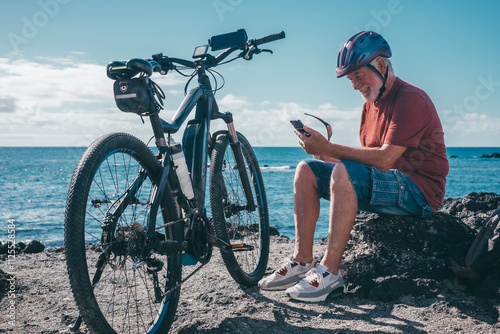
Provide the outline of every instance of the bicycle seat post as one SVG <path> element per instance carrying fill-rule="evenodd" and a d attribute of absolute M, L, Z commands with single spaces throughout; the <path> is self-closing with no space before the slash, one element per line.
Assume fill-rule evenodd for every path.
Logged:
<path fill-rule="evenodd" d="M 156 145 L 162 154 L 167 150 L 167 144 L 162 125 L 158 113 L 156 113 L 149 116 L 153 131 L 154 132 L 155 140 Z"/>

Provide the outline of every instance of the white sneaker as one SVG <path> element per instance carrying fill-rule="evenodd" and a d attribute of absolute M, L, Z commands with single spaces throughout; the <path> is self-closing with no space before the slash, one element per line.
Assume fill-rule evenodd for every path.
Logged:
<path fill-rule="evenodd" d="M 302 264 L 298 262 L 294 261 L 290 258 L 286 258 L 283 263 L 274 273 L 267 277 L 259 281 L 258 286 L 263 290 L 284 290 L 294 285 L 307 275 L 305 274 L 315 267 L 318 261 L 314 260 L 310 263 Z"/>
<path fill-rule="evenodd" d="M 305 278 L 295 285 L 287 289 L 286 292 L 290 298 L 302 301 L 311 302 L 317 302 L 324 301 L 331 294 L 340 295 L 345 291 L 344 282 L 341 273 L 334 275 L 324 266 L 319 263 L 316 268 L 311 269 L 307 274 Z"/>

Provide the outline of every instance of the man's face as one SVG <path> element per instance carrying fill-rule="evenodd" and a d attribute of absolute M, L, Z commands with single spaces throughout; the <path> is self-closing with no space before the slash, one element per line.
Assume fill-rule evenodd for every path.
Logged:
<path fill-rule="evenodd" d="M 367 102 L 375 101 L 378 95 L 380 89 L 383 83 L 380 77 L 372 70 L 366 67 L 362 67 L 354 72 L 347 75 L 347 77 L 351 82 L 354 89 L 359 91 Z"/>

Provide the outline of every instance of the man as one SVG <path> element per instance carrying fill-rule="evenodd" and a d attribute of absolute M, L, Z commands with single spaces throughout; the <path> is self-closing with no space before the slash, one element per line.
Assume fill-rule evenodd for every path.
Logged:
<path fill-rule="evenodd" d="M 330 142 L 319 133 L 311 128 L 303 126 L 308 135 L 295 131 L 304 150 L 320 159 L 301 161 L 297 167 L 294 182 L 294 215 L 296 230 L 294 255 L 272 274 L 259 282 L 260 288 L 266 290 L 287 289 L 286 293 L 293 299 L 312 302 L 323 301 L 331 294 L 342 293 L 344 284 L 339 267 L 358 210 L 397 215 L 428 216 L 440 207 L 444 197 L 446 178 L 449 169 L 441 124 L 433 103 L 424 91 L 395 77 L 389 58 L 392 54 L 389 45 L 381 35 L 371 31 L 363 31 L 351 37 L 339 51 L 336 73 L 337 77 L 347 76 L 355 90 L 359 91 L 365 100 L 361 118 L 360 137 L 362 148 L 349 147 Z M 327 249 L 320 263 L 313 259 L 314 232 L 320 209 L 320 198 L 330 199 L 330 211 Z"/>

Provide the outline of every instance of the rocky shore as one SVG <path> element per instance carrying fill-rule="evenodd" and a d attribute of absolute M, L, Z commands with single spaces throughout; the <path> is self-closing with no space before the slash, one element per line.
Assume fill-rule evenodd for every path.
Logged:
<path fill-rule="evenodd" d="M 315 304 L 290 301 L 283 292 L 260 291 L 257 287 L 243 287 L 233 282 L 216 250 L 211 262 L 183 285 L 176 320 L 171 330 L 172 333 L 369 333 L 500 333 L 500 271 L 498 267 L 478 285 L 469 288 L 455 278 L 450 268 L 450 259 L 462 261 L 475 235 L 494 209 L 500 207 L 500 195 L 492 193 L 471 193 L 463 198 L 447 199 L 439 212 L 426 219 L 384 216 L 359 213 L 343 261 L 343 271 L 347 287 L 346 293 L 338 298 Z M 0 332 L 15 333 L 70 333 L 68 326 L 76 320 L 78 313 L 70 289 L 66 271 L 63 247 L 36 253 L 23 252 L 29 245 L 19 245 L 14 263 L 15 285 L 10 285 L 7 254 L 1 255 L 0 300 Z M 293 241 L 283 236 L 273 236 L 269 258 L 268 273 L 278 266 L 282 260 L 293 253 Z M 320 257 L 326 246 L 323 240 L 315 243 L 315 255 Z M 89 333 L 83 324 L 80 333 Z M 186 267 L 186 273 L 193 269 Z"/>

